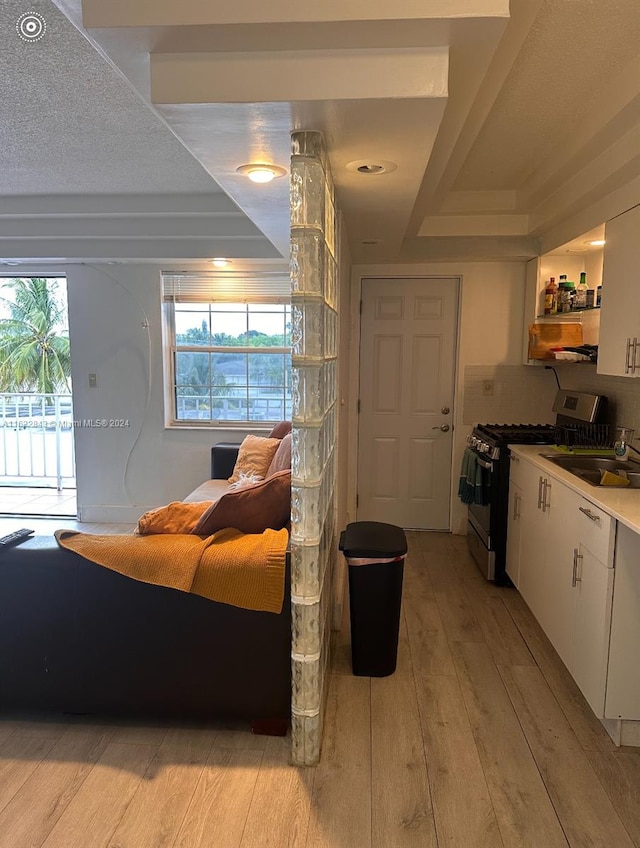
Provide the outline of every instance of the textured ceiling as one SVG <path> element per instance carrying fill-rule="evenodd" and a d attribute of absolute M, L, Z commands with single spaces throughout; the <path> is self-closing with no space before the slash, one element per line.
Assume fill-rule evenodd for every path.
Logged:
<path fill-rule="evenodd" d="M 454 185 L 454 190 L 476 191 L 517 189 L 545 158 L 571 126 L 580 134 L 580 120 L 590 99 L 602 84 L 616 75 L 637 56 L 640 39 L 640 0 L 546 0 L 500 93 Z"/>
<path fill-rule="evenodd" d="M 0 195 L 98 194 L 197 193 L 217 193 L 221 189 L 164 125 L 49 0 L 1 0 L 0 5 L 0 104 Z M 36 43 L 24 43 L 16 32 L 16 20 L 26 11 L 39 13 L 46 21 L 46 35 Z"/>

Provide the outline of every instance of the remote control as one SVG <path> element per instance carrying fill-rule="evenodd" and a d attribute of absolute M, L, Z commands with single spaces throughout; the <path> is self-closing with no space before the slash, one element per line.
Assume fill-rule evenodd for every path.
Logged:
<path fill-rule="evenodd" d="M 19 544 L 31 536 L 32 536 L 35 531 L 31 529 L 22 528 L 0 538 L 0 551 L 5 548 Z"/>

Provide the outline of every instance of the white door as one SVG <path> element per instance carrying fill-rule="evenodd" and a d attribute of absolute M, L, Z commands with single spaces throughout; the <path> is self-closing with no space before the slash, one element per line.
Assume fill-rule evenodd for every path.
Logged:
<path fill-rule="evenodd" d="M 394 279 L 363 279 L 360 357 L 360 401 L 358 463 L 358 519 L 387 522 L 406 528 L 446 531 L 450 526 L 450 505 L 455 355 L 459 280 L 455 278 Z"/>

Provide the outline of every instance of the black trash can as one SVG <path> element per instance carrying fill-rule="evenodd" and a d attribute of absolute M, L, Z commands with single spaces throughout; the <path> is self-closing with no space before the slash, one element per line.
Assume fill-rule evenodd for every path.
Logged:
<path fill-rule="evenodd" d="M 351 631 L 352 663 L 353 674 L 359 676 L 383 677 L 393 674 L 396 668 L 404 561 L 407 551 L 407 542 L 403 529 L 394 525 L 378 522 L 361 521 L 349 524 L 341 534 L 339 546 L 345 556 L 348 565 Z"/>

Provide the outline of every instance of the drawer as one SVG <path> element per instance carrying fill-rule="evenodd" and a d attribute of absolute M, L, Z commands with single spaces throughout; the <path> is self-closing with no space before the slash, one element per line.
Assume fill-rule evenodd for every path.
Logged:
<path fill-rule="evenodd" d="M 596 558 L 608 566 L 612 565 L 613 538 L 615 530 L 615 520 L 600 508 L 583 498 L 576 497 L 575 506 L 576 513 L 571 524 L 578 528 L 580 544 L 587 548 Z"/>

